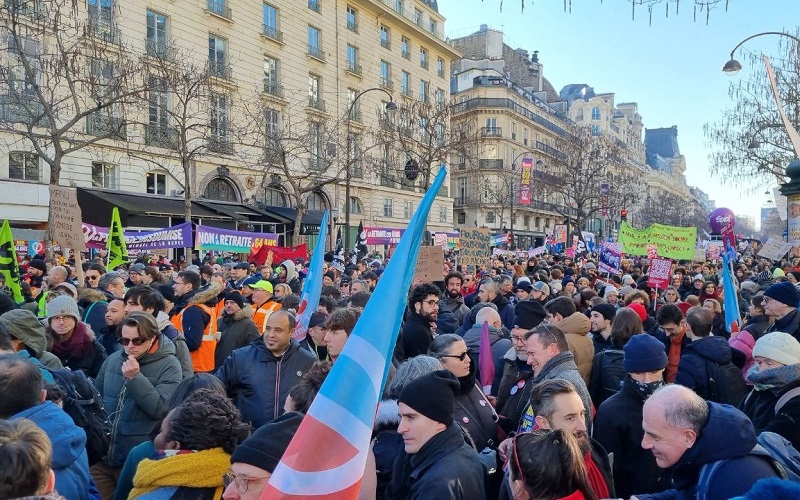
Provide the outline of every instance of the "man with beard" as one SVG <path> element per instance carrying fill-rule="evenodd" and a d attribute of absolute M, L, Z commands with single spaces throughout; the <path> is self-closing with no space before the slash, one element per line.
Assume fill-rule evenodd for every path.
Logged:
<path fill-rule="evenodd" d="M 611 336 L 612 326 L 616 313 L 616 307 L 606 303 L 602 303 L 594 306 L 591 310 L 590 314 L 591 336 L 594 347 L 594 351 L 595 355 L 603 352 L 604 350 L 612 348 Z"/>
<path fill-rule="evenodd" d="M 514 308 L 501 292 L 497 283 L 491 280 L 485 280 L 480 285 L 478 292 L 478 298 L 480 302 L 491 302 L 496 305 L 503 324 L 508 329 L 513 328 Z"/>
<path fill-rule="evenodd" d="M 402 336 L 404 355 L 406 359 L 419 355 L 427 353 L 433 338 L 435 324 L 438 317 L 439 303 L 441 292 L 439 288 L 430 283 L 423 283 L 413 288 L 408 301 L 409 312 L 402 327 Z"/>
<path fill-rule="evenodd" d="M 460 272 L 454 271 L 447 274 L 445 278 L 445 294 L 440 301 L 440 311 L 452 313 L 458 325 L 463 324 L 465 315 L 469 314 L 470 309 L 464 304 L 464 300 L 461 292 L 464 279 Z"/>
<path fill-rule="evenodd" d="M 27 280 L 32 289 L 32 293 L 35 297 L 43 285 L 43 278 L 47 270 L 47 266 L 43 260 L 33 259 L 28 266 L 28 272 L 26 282 Z"/>

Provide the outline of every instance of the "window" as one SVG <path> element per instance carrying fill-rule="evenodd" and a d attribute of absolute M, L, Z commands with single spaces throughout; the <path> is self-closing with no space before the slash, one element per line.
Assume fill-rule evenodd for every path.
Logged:
<path fill-rule="evenodd" d="M 228 74 L 226 51 L 226 42 L 225 40 L 214 35 L 209 35 L 209 63 L 210 73 L 214 76 L 225 78 L 227 78 Z"/>
<path fill-rule="evenodd" d="M 266 137 L 272 139 L 276 139 L 280 137 L 280 127 L 279 114 L 277 110 L 271 109 L 267 109 L 265 112 L 265 129 Z"/>
<path fill-rule="evenodd" d="M 149 88 L 148 103 L 149 113 L 148 122 L 151 127 L 167 128 L 169 123 L 169 94 L 164 79 L 151 76 L 149 79 Z"/>
<path fill-rule="evenodd" d="M 595 106 L 596 107 L 593 107 L 591 112 L 592 120 L 600 120 L 601 118 L 601 112 L 599 107 Z"/>
<path fill-rule="evenodd" d="M 598 136 L 601 134 L 601 130 L 599 125 L 592 125 L 592 129 L 591 129 L 593 137 L 594 136 Z"/>
<path fill-rule="evenodd" d="M 270 186 L 265 189 L 264 203 L 268 206 L 284 207 L 288 207 L 287 198 L 285 193 L 279 188 L 274 186 Z"/>
<path fill-rule="evenodd" d="M 349 88 L 348 91 L 348 108 L 350 111 L 350 119 L 360 121 L 361 119 L 360 105 L 357 101 L 357 99 L 359 92 L 358 90 Z"/>
<path fill-rule="evenodd" d="M 113 21 L 113 4 L 112 0 L 88 0 L 88 6 L 89 20 L 92 25 L 112 26 Z M 35 6 L 36 2 L 32 0 L 27 0 L 26 4 Z"/>
<path fill-rule="evenodd" d="M 92 162 L 92 182 L 94 187 L 97 187 L 111 189 L 117 189 L 117 166 L 113 164 L 102 162 Z"/>
<path fill-rule="evenodd" d="M 356 32 L 358 31 L 358 24 L 357 13 L 356 9 L 348 5 L 346 9 L 346 21 L 347 29 Z"/>
<path fill-rule="evenodd" d="M 320 30 L 312 26 L 308 26 L 308 54 L 314 57 L 319 59 L 323 59 L 323 55 L 321 49 L 320 38 L 321 40 L 321 34 Z"/>
<path fill-rule="evenodd" d="M 321 96 L 321 78 L 317 75 L 313 74 L 309 74 L 309 102 L 311 107 L 317 108 L 321 105 L 322 101 Z"/>
<path fill-rule="evenodd" d="M 380 65 L 381 85 L 388 88 L 392 88 L 391 75 L 391 66 L 388 62 L 381 60 Z"/>
<path fill-rule="evenodd" d="M 528 145 L 529 137 L 529 131 L 528 129 L 524 129 L 523 134 L 524 135 L 523 142 L 524 145 Z"/>
<path fill-rule="evenodd" d="M 320 170 L 323 168 L 322 155 L 321 157 L 322 147 L 321 143 L 322 139 L 321 127 L 319 123 L 315 122 L 310 122 L 308 126 L 309 130 L 310 158 L 310 168 L 313 170 Z"/>
<path fill-rule="evenodd" d="M 428 67 L 428 54 L 427 49 L 426 49 L 422 47 L 421 46 L 419 55 L 420 61 L 420 67 L 427 69 Z"/>
<path fill-rule="evenodd" d="M 466 214 L 463 212 L 459 212 L 458 215 L 457 219 L 457 223 L 461 225 L 466 224 Z"/>
<path fill-rule="evenodd" d="M 278 71 L 278 62 L 276 59 L 269 57 L 265 57 L 264 62 L 264 92 L 273 95 L 280 96 L 280 91 Z"/>
<path fill-rule="evenodd" d="M 435 131 L 437 144 L 439 147 L 443 147 L 445 139 L 444 134 L 445 131 L 444 124 L 440 123 L 435 124 Z"/>
<path fill-rule="evenodd" d="M 446 223 L 447 221 L 447 207 L 443 205 L 439 207 L 439 222 Z"/>
<path fill-rule="evenodd" d="M 41 174 L 39 164 L 39 157 L 36 153 L 18 152 L 10 152 L 8 161 L 9 163 L 9 179 L 33 181 L 37 182 L 41 180 Z"/>
<path fill-rule="evenodd" d="M 517 130 L 516 122 L 513 122 L 512 120 L 511 127 L 511 138 L 512 140 L 516 140 L 516 128 Z M 515 156 L 513 150 L 512 152 L 512 158 Z"/>
<path fill-rule="evenodd" d="M 351 197 L 350 200 L 350 213 L 353 214 L 363 214 L 363 207 L 361 201 L 356 197 Z"/>
<path fill-rule="evenodd" d="M 386 198 L 384 199 L 383 210 L 383 216 L 386 217 L 393 217 L 393 200 L 390 198 Z"/>
<path fill-rule="evenodd" d="M 466 203 L 467 193 L 467 177 L 458 177 L 457 180 L 457 203 L 463 204 Z"/>
<path fill-rule="evenodd" d="M 403 13 L 404 11 L 404 1 L 402 0 L 394 0 L 394 10 L 398 12 L 399 13 Z"/>
<path fill-rule="evenodd" d="M 166 195 L 166 174 L 159 172 L 148 172 L 146 175 L 146 192 L 149 194 Z"/>
<path fill-rule="evenodd" d="M 485 222 L 490 223 L 494 223 L 496 219 L 495 216 L 495 212 L 493 211 L 487 211 L 486 213 Z"/>
<path fill-rule="evenodd" d="M 346 49 L 347 61 L 347 70 L 352 73 L 359 75 L 361 74 L 361 68 L 358 62 L 358 48 L 348 44 Z"/>
<path fill-rule="evenodd" d="M 534 220 L 535 220 L 535 228 L 538 230 L 540 230 L 541 226 L 541 217 L 536 216 Z M 529 223 L 529 220 L 526 220 L 525 223 L 526 227 Z M 525 217 L 529 219 L 529 216 L 527 216 Z"/>
<path fill-rule="evenodd" d="M 209 11 L 224 18 L 231 19 L 231 10 L 228 4 L 227 0 L 208 0 L 207 5 Z"/>
<path fill-rule="evenodd" d="M 161 14 L 148 10 L 146 11 L 146 29 L 147 45 L 146 47 L 148 55 L 163 58 L 167 57 L 168 43 L 167 23 L 168 18 Z"/>
<path fill-rule="evenodd" d="M 8 38 L 9 76 L 11 90 L 18 95 L 34 95 L 36 86 L 38 85 L 41 79 L 40 71 L 39 48 L 39 42 L 33 39 L 23 38 L 19 39 L 19 46 L 13 37 L 9 34 Z M 28 61 L 30 68 L 30 72 L 26 71 L 23 62 L 23 56 Z"/>
<path fill-rule="evenodd" d="M 428 131 L 427 127 L 428 123 L 428 118 L 424 116 L 419 116 L 419 131 L 420 139 L 427 142 L 428 138 Z"/>
<path fill-rule="evenodd" d="M 388 49 L 390 48 L 390 31 L 388 27 L 381 25 L 380 28 L 380 38 L 381 46 Z"/>
<path fill-rule="evenodd" d="M 403 211 L 403 218 L 406 219 L 411 219 L 413 215 L 413 202 L 411 201 L 406 201 L 404 202 Z"/>
<path fill-rule="evenodd" d="M 422 27 L 423 19 L 423 14 L 421 10 L 416 8 L 414 10 L 414 21 L 416 25 Z"/>
<path fill-rule="evenodd" d="M 327 204 L 325 198 L 323 194 L 317 191 L 310 193 L 306 200 L 306 209 L 311 210 L 321 211 L 326 210 Z"/>
<path fill-rule="evenodd" d="M 215 178 L 210 181 L 205 190 L 204 196 L 208 199 L 215 200 L 236 202 L 239 201 L 236 189 L 232 185 L 229 181 L 221 178 Z"/>
<path fill-rule="evenodd" d="M 442 107 L 444 104 L 444 91 L 443 89 L 437 88 L 437 89 L 434 94 L 434 99 L 437 106 Z"/>
<path fill-rule="evenodd" d="M 419 91 L 420 93 L 419 98 L 420 102 L 428 103 L 429 97 L 429 82 L 424 80 L 420 80 Z"/>
<path fill-rule="evenodd" d="M 319 13 L 321 10 L 321 0 L 308 0 L 308 8 L 314 11 Z"/>
<path fill-rule="evenodd" d="M 278 29 L 278 11 L 276 7 L 265 3 L 263 6 L 262 19 L 264 33 L 267 37 L 281 41 L 282 36 Z"/>
<path fill-rule="evenodd" d="M 437 73 L 439 77 L 444 77 L 445 73 L 444 64 L 444 60 L 441 58 L 437 58 Z"/>
<path fill-rule="evenodd" d="M 401 55 L 405 58 L 409 59 L 409 40 L 404 36 L 402 37 L 401 38 Z"/>
<path fill-rule="evenodd" d="M 402 71 L 401 74 L 401 93 L 405 95 L 410 95 L 410 90 L 409 85 L 410 75 L 407 71 Z"/>
<path fill-rule="evenodd" d="M 229 135 L 229 113 L 228 100 L 227 96 L 220 94 L 212 94 L 210 129 L 212 142 L 223 143 L 227 143 Z"/>
<path fill-rule="evenodd" d="M 435 35 L 438 35 L 438 21 L 434 19 L 430 18 L 432 19 L 429 19 L 429 32 Z"/>

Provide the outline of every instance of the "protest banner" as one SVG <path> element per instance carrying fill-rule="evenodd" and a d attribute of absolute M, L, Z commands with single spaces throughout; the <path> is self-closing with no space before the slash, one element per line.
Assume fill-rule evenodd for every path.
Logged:
<path fill-rule="evenodd" d="M 791 243 L 784 242 L 781 238 L 771 236 L 758 252 L 758 256 L 777 261 L 781 259 L 792 247 Z"/>
<path fill-rule="evenodd" d="M 585 244 L 586 249 L 591 253 L 595 252 L 596 245 L 595 236 L 593 232 L 582 231 L 581 234 L 583 240 Z"/>
<path fill-rule="evenodd" d="M 474 228 L 470 229 L 461 229 L 461 247 L 459 260 L 463 268 L 470 265 L 476 267 L 483 264 L 487 264 L 490 255 L 491 239 L 489 228 Z"/>
<path fill-rule="evenodd" d="M 608 246 L 605 246 L 601 248 L 599 257 L 598 266 L 600 270 L 608 273 L 609 274 L 616 274 L 619 272 L 621 264 L 621 254 Z"/>
<path fill-rule="evenodd" d="M 288 260 L 296 261 L 298 259 L 308 259 L 307 243 L 304 243 L 297 246 L 291 247 L 283 247 L 267 245 L 261 245 L 258 249 L 253 248 L 248 258 L 248 262 L 253 262 L 258 265 L 264 265 L 269 260 L 269 266 L 273 263 L 279 263 Z M 271 253 L 273 259 L 268 260 Z"/>
<path fill-rule="evenodd" d="M 618 253 L 621 254 L 623 253 L 623 248 L 621 243 L 617 242 L 607 242 L 606 244 L 605 242 L 605 247 Z"/>
<path fill-rule="evenodd" d="M 441 281 L 443 278 L 443 266 L 444 260 L 443 249 L 439 246 L 422 246 L 419 251 L 419 255 L 416 266 L 413 279 L 425 282 Z"/>
<path fill-rule="evenodd" d="M 398 228 L 370 227 L 364 226 L 364 232 L 366 235 L 366 245 L 393 245 L 397 244 L 404 233 L 406 229 Z"/>
<path fill-rule="evenodd" d="M 76 189 L 57 185 L 49 185 L 50 200 L 49 204 L 51 239 L 68 248 L 78 251 L 82 251 L 86 249 L 81 222 L 82 218 L 81 209 L 78 203 Z"/>
<path fill-rule="evenodd" d="M 449 231 L 447 232 L 440 232 L 434 233 L 434 240 L 436 245 L 438 245 L 437 241 L 441 241 L 436 238 L 444 238 L 446 242 L 446 247 L 443 246 L 443 248 L 455 249 L 459 248 L 460 244 L 460 235 L 458 231 Z"/>
<path fill-rule="evenodd" d="M 518 203 L 521 205 L 530 205 L 532 197 L 532 180 L 533 158 L 523 158 L 521 165 L 519 192 L 519 198 Z"/>
<path fill-rule="evenodd" d="M 492 236 L 491 246 L 500 246 L 506 244 L 510 242 L 510 233 L 502 233 L 493 235 Z"/>
<path fill-rule="evenodd" d="M 567 226 L 563 224 L 558 224 L 554 226 L 553 243 L 556 244 L 565 244 L 567 240 Z"/>
<path fill-rule="evenodd" d="M 693 258 L 697 237 L 697 227 L 683 227 L 654 224 L 644 229 L 636 229 L 630 226 L 626 221 L 621 221 L 618 238 L 623 247 L 623 252 L 627 254 L 643 256 L 647 255 L 647 244 L 654 244 L 658 246 L 659 256 L 679 260 L 689 260 Z"/>
<path fill-rule="evenodd" d="M 704 262 L 706 259 L 706 250 L 703 248 L 696 248 L 694 252 L 693 262 Z"/>
<path fill-rule="evenodd" d="M 263 245 L 273 246 L 277 246 L 278 240 L 278 235 L 274 233 L 256 233 L 230 230 L 198 225 L 196 229 L 195 249 L 207 251 L 226 251 L 244 253 L 250 253 L 253 249 L 257 249 Z"/>
<path fill-rule="evenodd" d="M 648 274 L 648 286 L 658 289 L 663 289 L 670 285 L 672 261 L 670 259 L 656 258 L 651 260 L 651 262 Z"/>
<path fill-rule="evenodd" d="M 124 231 L 124 238 L 128 251 L 176 248 L 192 248 L 192 222 L 186 222 L 181 224 L 153 231 Z M 105 249 L 109 228 L 89 224 L 84 222 L 82 228 L 86 248 Z"/>
<path fill-rule="evenodd" d="M 435 233 L 434 236 L 434 245 L 438 247 L 440 247 L 444 249 L 448 248 L 448 241 L 447 234 L 445 233 Z"/>
<path fill-rule="evenodd" d="M 546 246 L 543 245 L 532 249 L 529 253 L 530 253 L 530 256 L 536 256 L 544 254 L 547 250 Z"/>
<path fill-rule="evenodd" d="M 654 244 L 648 244 L 647 247 L 646 254 L 648 259 L 654 259 L 658 257 L 658 245 Z"/>
<path fill-rule="evenodd" d="M 708 245 L 708 259 L 712 261 L 716 261 L 720 259 L 721 245 L 716 243 L 712 243 Z"/>

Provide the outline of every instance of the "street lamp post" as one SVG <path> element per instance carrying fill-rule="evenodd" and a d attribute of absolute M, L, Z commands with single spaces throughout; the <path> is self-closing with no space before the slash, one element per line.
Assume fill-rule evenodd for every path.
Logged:
<path fill-rule="evenodd" d="M 347 112 L 347 128 L 346 132 L 347 136 L 347 157 L 346 172 L 345 201 L 345 240 L 344 244 L 345 252 L 350 251 L 350 216 L 351 210 L 350 206 L 351 180 L 352 178 L 350 160 L 350 146 L 349 141 L 350 127 L 350 123 L 355 106 L 361 96 L 370 91 L 380 91 L 384 93 L 389 97 L 389 101 L 385 104 L 385 111 L 390 112 L 397 111 L 397 106 L 393 99 L 391 94 L 386 90 L 379 87 L 367 89 L 357 94 L 349 106 Z"/>
<path fill-rule="evenodd" d="M 729 61 L 724 64 L 722 71 L 729 76 L 733 76 L 739 72 L 742 68 L 741 63 L 734 58 L 735 51 L 746 42 L 754 38 L 767 35 L 774 35 L 783 36 L 791 39 L 800 44 L 800 38 L 794 36 L 783 32 L 762 32 L 750 36 L 738 43 L 731 52 Z"/>
<path fill-rule="evenodd" d="M 517 160 L 524 155 L 535 154 L 533 151 L 524 151 L 517 155 L 511 162 L 511 171 L 512 171 L 510 187 L 510 237 L 511 241 L 509 245 L 509 250 L 516 248 L 516 244 L 514 232 L 514 206 L 516 195 L 515 197 L 514 183 L 516 175 L 515 172 L 516 167 L 515 165 Z M 541 160 L 537 160 L 535 163 L 536 167 L 543 164 Z"/>

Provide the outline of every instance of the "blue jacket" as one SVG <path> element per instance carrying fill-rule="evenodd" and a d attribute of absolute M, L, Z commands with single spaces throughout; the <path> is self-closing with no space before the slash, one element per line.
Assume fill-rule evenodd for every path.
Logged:
<path fill-rule="evenodd" d="M 730 406 L 709 402 L 709 418 L 699 434 L 693 446 L 686 451 L 675 465 L 670 469 L 672 489 L 652 495 L 636 495 L 641 500 L 694 500 L 701 466 L 722 460 L 727 460 L 712 477 L 709 487 L 709 500 L 725 500 L 742 495 L 750 489 L 756 481 L 763 478 L 776 477 L 776 472 L 770 463 L 761 457 L 748 454 L 756 444 L 756 434 L 751 422 L 742 412 Z"/>
<path fill-rule="evenodd" d="M 25 418 L 32 421 L 45 432 L 51 441 L 53 454 L 52 459 L 52 468 L 55 474 L 55 490 L 68 500 L 84 500 L 90 497 L 90 486 L 91 480 L 86 449 L 86 435 L 61 408 L 51 401 L 47 401 L 16 414 L 12 418 Z"/>
<path fill-rule="evenodd" d="M 724 365 L 730 363 L 732 358 L 731 349 L 725 337 L 709 336 L 692 342 L 683 349 L 679 364 L 675 383 L 685 386 L 693 390 L 704 399 L 708 399 L 710 391 L 709 384 L 709 371 L 713 363 Z"/>

